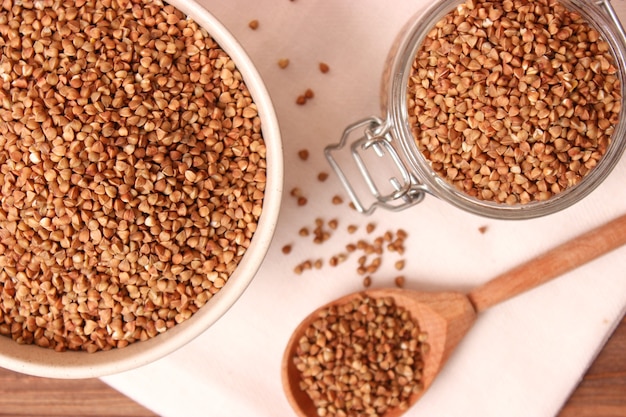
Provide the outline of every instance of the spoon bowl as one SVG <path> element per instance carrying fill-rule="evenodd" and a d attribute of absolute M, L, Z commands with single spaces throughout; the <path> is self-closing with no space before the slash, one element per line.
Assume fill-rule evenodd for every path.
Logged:
<path fill-rule="evenodd" d="M 496 277 L 471 291 L 467 295 L 457 292 L 421 292 L 396 288 L 364 290 L 341 297 L 317 309 L 301 322 L 290 337 L 283 356 L 282 367 L 282 381 L 286 396 L 298 416 L 313 417 L 318 415 L 314 402 L 300 387 L 301 376 L 293 361 L 299 341 L 311 324 L 320 317 L 320 313 L 329 307 L 345 305 L 357 298 L 392 298 L 396 306 L 406 309 L 421 331 L 427 334 L 428 351 L 423 355 L 422 383 L 423 389 L 409 397 L 408 406 L 414 405 L 428 389 L 456 347 L 475 321 L 478 314 L 490 307 L 549 281 L 625 244 L 626 240 L 626 214 L 564 243 L 533 259 Z M 407 410 L 396 407 L 384 412 L 383 417 L 398 417 Z"/>
<path fill-rule="evenodd" d="M 321 312 L 332 306 L 338 306 L 350 303 L 354 298 L 392 298 L 396 306 L 403 308 L 419 326 L 421 332 L 428 334 L 429 351 L 425 356 L 421 382 L 424 386 L 421 391 L 411 394 L 408 400 L 409 406 L 415 403 L 429 387 L 454 348 L 476 320 L 476 311 L 466 295 L 455 292 L 430 293 L 392 288 L 385 288 L 356 292 L 337 299 L 317 309 L 303 320 L 292 334 L 283 357 L 282 378 L 288 400 L 300 416 L 317 416 L 316 407 L 305 391 L 301 390 L 299 386 L 300 375 L 292 359 L 296 354 L 299 339 L 308 327 L 319 318 Z M 386 413 L 385 417 L 398 417 L 405 411 L 398 408 L 393 408 Z"/>

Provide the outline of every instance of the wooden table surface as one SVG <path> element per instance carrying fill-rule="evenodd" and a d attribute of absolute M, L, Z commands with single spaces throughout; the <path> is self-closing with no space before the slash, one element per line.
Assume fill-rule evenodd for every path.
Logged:
<path fill-rule="evenodd" d="M 35 417 L 56 416 L 71 417 L 90 416 L 111 417 L 115 416 L 134 417 L 146 417 L 155 415 L 97 379 L 79 380 L 58 380 L 27 376 L 8 371 L 0 368 L 0 416 L 24 417 L 29 416 Z M 557 417 L 626 417 L 626 315 L 565 405 Z"/>

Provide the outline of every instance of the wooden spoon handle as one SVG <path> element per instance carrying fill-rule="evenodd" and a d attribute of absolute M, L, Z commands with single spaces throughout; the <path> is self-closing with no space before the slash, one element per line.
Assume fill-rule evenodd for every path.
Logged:
<path fill-rule="evenodd" d="M 613 250 L 626 243 L 626 214 L 615 219 L 584 234 L 570 240 L 531 260 L 500 275 L 471 291 L 468 296 L 478 313 L 492 306 L 549 281 L 592 260 Z"/>

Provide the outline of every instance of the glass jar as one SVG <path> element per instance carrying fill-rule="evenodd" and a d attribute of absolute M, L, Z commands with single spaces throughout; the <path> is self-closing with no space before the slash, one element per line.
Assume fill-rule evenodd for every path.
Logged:
<path fill-rule="evenodd" d="M 435 172 L 430 162 L 419 150 L 409 124 L 409 114 L 407 102 L 408 81 L 414 59 L 427 34 L 437 22 L 462 2 L 461 0 L 444 0 L 436 3 L 417 16 L 410 20 L 398 36 L 391 50 L 383 76 L 381 97 L 383 118 L 373 116 L 354 123 L 346 128 L 340 142 L 326 147 L 325 155 L 341 181 L 358 211 L 369 215 L 379 206 L 396 212 L 421 202 L 426 194 L 430 194 L 464 210 L 483 216 L 504 219 L 522 219 L 543 216 L 559 211 L 579 201 L 590 193 L 607 177 L 618 162 L 626 146 L 626 106 L 621 106 L 618 122 L 614 129 L 609 146 L 594 168 L 577 183 L 543 201 L 531 201 L 527 203 L 508 204 L 478 199 L 458 189 Z M 582 0 L 561 0 L 561 4 L 570 10 L 580 13 L 608 44 L 615 63 L 621 86 L 621 97 L 626 97 L 625 69 L 626 35 L 609 0 L 586 1 Z M 348 163 L 356 166 L 356 173 L 345 170 Z M 358 179 L 362 186 L 359 190 L 353 180 Z"/>

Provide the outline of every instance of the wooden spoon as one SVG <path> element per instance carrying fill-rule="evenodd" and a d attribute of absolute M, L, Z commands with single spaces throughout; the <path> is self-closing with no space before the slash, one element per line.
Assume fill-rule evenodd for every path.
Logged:
<path fill-rule="evenodd" d="M 409 400 L 409 406 L 415 403 L 429 387 L 457 345 L 473 324 L 477 314 L 492 306 L 533 288 L 588 262 L 626 243 L 626 215 L 622 216 L 565 243 L 497 277 L 465 294 L 454 292 L 420 292 L 395 288 L 367 290 L 347 295 L 321 307 L 304 319 L 292 334 L 285 351 L 282 363 L 282 380 L 285 393 L 291 405 L 299 416 L 310 417 L 317 416 L 316 409 L 311 399 L 299 388 L 300 375 L 293 362 L 299 340 L 310 324 L 318 318 L 318 313 L 332 305 L 344 305 L 354 298 L 365 296 L 374 298 L 385 297 L 392 297 L 397 305 L 408 310 L 421 329 L 427 333 L 430 350 L 424 357 L 423 380 L 424 390 L 411 396 Z M 385 417 L 398 417 L 406 411 L 395 408 L 386 412 Z"/>

